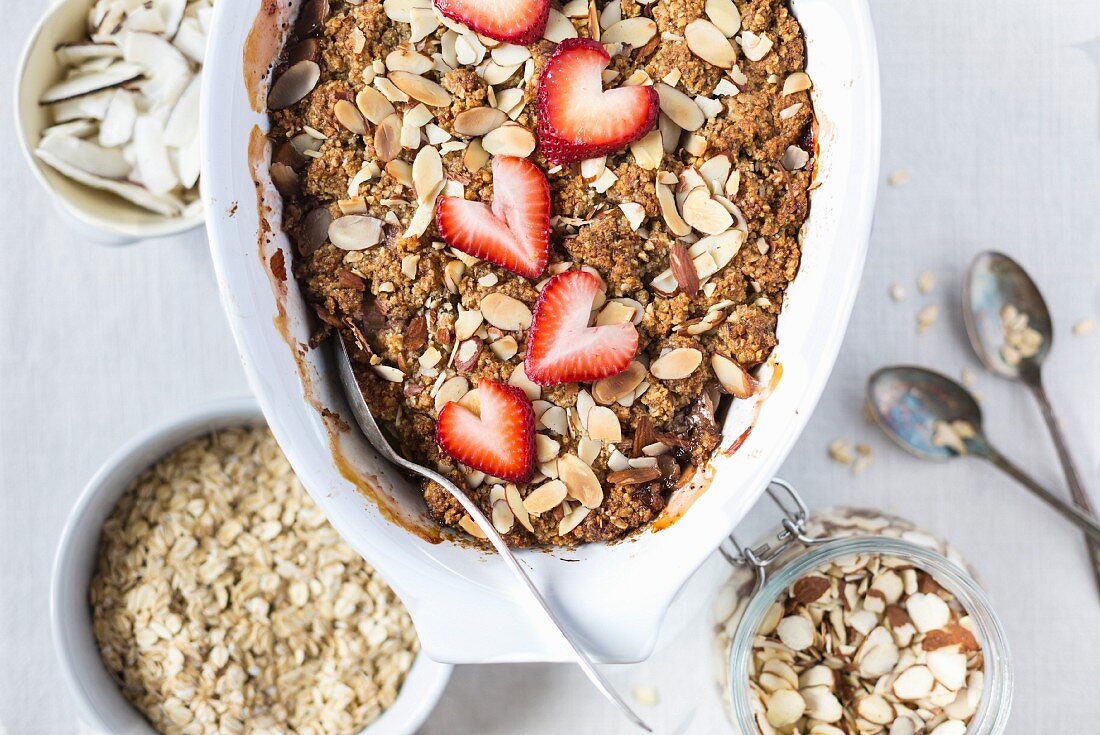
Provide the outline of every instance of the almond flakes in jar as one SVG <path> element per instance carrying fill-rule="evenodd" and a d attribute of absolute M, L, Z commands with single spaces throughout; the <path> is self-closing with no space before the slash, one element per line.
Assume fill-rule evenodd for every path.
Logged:
<path fill-rule="evenodd" d="M 991 735 L 1005 732 L 1013 690 L 1005 634 L 983 591 L 975 583 L 964 560 L 943 541 L 901 519 L 875 511 L 840 508 L 807 514 L 799 499 L 800 512 L 789 513 L 776 543 L 755 545 L 736 558 L 736 571 L 719 595 L 716 610 L 721 683 L 737 733 L 753 735 Z"/>

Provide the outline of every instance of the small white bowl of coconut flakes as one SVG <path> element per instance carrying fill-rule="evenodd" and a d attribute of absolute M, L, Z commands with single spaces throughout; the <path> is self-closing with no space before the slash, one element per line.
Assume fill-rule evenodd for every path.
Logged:
<path fill-rule="evenodd" d="M 63 0 L 48 10 L 30 37 L 17 72 L 15 110 L 22 146 L 34 173 L 54 198 L 58 211 L 84 235 L 102 243 L 121 244 L 179 233 L 204 223 L 199 191 L 199 86 L 213 0 Z"/>

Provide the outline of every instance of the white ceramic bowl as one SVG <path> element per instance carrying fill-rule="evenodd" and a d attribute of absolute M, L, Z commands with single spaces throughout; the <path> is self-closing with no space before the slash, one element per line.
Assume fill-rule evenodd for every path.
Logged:
<path fill-rule="evenodd" d="M 155 735 L 153 728 L 125 699 L 101 662 L 93 632 L 87 595 L 97 553 L 101 527 L 133 480 L 145 469 L 180 445 L 210 432 L 231 427 L 264 425 L 264 418 L 253 399 L 228 400 L 194 409 L 181 416 L 146 431 L 117 450 L 101 467 L 82 492 L 65 525 L 54 562 L 50 594 L 50 612 L 53 643 L 65 679 L 83 720 L 101 732 L 117 735 Z M 412 735 L 436 705 L 450 676 L 453 667 L 435 662 L 422 652 L 417 657 L 394 705 L 363 731 L 362 735 Z"/>
<path fill-rule="evenodd" d="M 68 179 L 39 160 L 34 154 L 43 129 L 51 124 L 49 109 L 41 106 L 38 101 L 49 87 L 62 78 L 63 70 L 53 51 L 60 43 L 78 40 L 85 36 L 91 0 L 61 0 L 47 10 L 27 41 L 16 72 L 14 108 L 20 146 L 29 165 L 38 180 L 51 196 L 57 212 L 82 236 L 104 244 L 123 245 L 145 239 L 174 235 L 197 227 L 204 222 L 202 209 L 177 217 L 168 217 L 145 210 L 112 194 L 87 187 Z"/>
<path fill-rule="evenodd" d="M 263 80 L 280 40 L 274 28 L 288 27 L 289 5 L 281 0 L 253 33 L 261 0 L 218 3 L 206 64 L 208 76 L 222 81 L 204 88 L 202 129 L 204 185 L 211 248 L 224 305 L 251 384 L 275 434 L 304 483 L 342 535 L 386 576 L 409 608 L 423 644 L 435 659 L 453 662 L 546 661 L 570 659 L 564 644 L 502 567 L 475 550 L 432 540 L 422 498 L 414 485 L 379 459 L 352 426 L 327 349 L 309 349 L 310 312 L 295 284 L 284 275 L 293 252 L 280 228 L 282 204 L 267 175 L 266 119 L 261 101 L 253 107 L 249 93 Z M 742 518 L 790 450 L 818 400 L 839 349 L 859 283 L 868 239 L 879 170 L 880 106 L 877 61 L 869 12 L 864 0 L 799 0 L 794 7 L 807 35 L 809 67 L 820 124 L 820 179 L 804 231 L 802 268 L 786 296 L 775 359 L 781 369 L 765 370 L 764 383 L 774 385 L 763 403 L 738 402 L 724 427 L 727 445 L 742 437 L 739 448 L 718 454 L 706 475 L 713 483 L 675 523 L 659 523 L 625 543 L 521 554 L 535 581 L 600 661 L 635 662 L 651 653 L 664 612 L 682 584 Z"/>

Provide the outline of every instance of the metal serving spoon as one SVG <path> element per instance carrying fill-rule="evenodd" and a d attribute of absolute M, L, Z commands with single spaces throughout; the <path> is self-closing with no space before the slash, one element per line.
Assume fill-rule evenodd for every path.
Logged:
<path fill-rule="evenodd" d="M 1060 425 L 1042 382 L 1041 367 L 1053 344 L 1053 329 L 1048 307 L 1035 283 L 1018 263 L 1006 255 L 991 251 L 978 255 L 971 265 L 963 289 L 963 315 L 970 341 L 981 362 L 990 371 L 1010 380 L 1021 382 L 1028 387 L 1037 401 L 1053 442 L 1074 502 L 1078 508 L 1095 517 L 1096 511 L 1084 486 L 1069 451 Z M 1031 356 L 1008 350 L 1008 358 L 1003 350 L 1006 338 L 1001 310 L 1008 306 L 1027 317 L 1027 325 L 1041 337 L 1041 342 Z M 1096 584 L 1100 590 L 1100 543 L 1087 542 Z"/>
<path fill-rule="evenodd" d="M 355 376 L 350 357 L 343 339 L 338 336 L 335 350 L 340 380 L 356 421 L 371 445 L 389 462 L 409 472 L 437 483 L 458 501 L 486 536 L 510 571 L 527 590 L 562 636 L 570 648 L 576 662 L 588 679 L 609 701 L 613 703 L 638 727 L 652 733 L 651 727 L 634 712 L 599 671 L 581 646 L 542 595 L 491 522 L 473 501 L 452 482 L 433 470 L 410 461 L 396 451 L 375 420 Z"/>
<path fill-rule="evenodd" d="M 870 377 L 867 387 L 867 397 L 872 416 L 888 437 L 904 449 L 924 459 L 945 460 L 968 455 L 988 460 L 1078 526 L 1093 540 L 1100 541 L 1100 522 L 1062 500 L 1034 480 L 990 445 L 983 433 L 981 411 L 975 399 L 964 387 L 947 377 L 924 368 L 909 366 L 895 366 L 881 369 Z"/>

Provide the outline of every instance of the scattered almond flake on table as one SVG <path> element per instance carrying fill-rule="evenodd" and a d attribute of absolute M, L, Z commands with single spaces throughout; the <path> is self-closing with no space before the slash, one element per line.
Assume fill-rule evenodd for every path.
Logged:
<path fill-rule="evenodd" d="M 903 286 L 897 283 L 892 283 L 889 288 L 889 297 L 895 302 L 902 302 L 906 297 L 906 292 Z"/>
<path fill-rule="evenodd" d="M 1092 333 L 1096 327 L 1094 320 L 1086 317 L 1079 320 L 1073 324 L 1072 333 L 1076 336 L 1086 336 Z"/>
<path fill-rule="evenodd" d="M 907 170 L 899 169 L 890 173 L 888 177 L 888 182 L 890 186 L 898 187 L 906 185 L 910 181 L 910 176 Z"/>
<path fill-rule="evenodd" d="M 917 333 L 922 334 L 930 328 L 936 321 L 939 315 L 940 307 L 934 304 L 926 306 L 919 311 L 917 315 Z"/>
<path fill-rule="evenodd" d="M 935 279 L 933 273 L 926 271 L 920 274 L 917 279 L 917 285 L 918 291 L 922 294 L 928 294 L 935 288 Z"/>
<path fill-rule="evenodd" d="M 198 197 L 199 161 L 198 132 L 201 67 L 213 11 L 212 0 L 150 0 L 146 3 L 96 0 L 88 14 L 89 37 L 59 45 L 54 53 L 67 76 L 46 91 L 40 101 L 58 124 L 45 128 L 35 152 L 37 157 L 59 173 L 86 186 L 115 194 L 142 208 L 166 216 L 181 216 L 201 207 Z M 80 127 L 66 123 L 72 104 L 80 105 Z M 102 105 L 80 104 L 102 99 Z M 303 65 L 303 78 L 312 70 Z"/>
<path fill-rule="evenodd" d="M 852 447 L 849 441 L 842 439 L 836 439 L 828 445 L 828 454 L 833 461 L 842 464 L 849 465 L 853 460 Z"/>
<path fill-rule="evenodd" d="M 648 706 L 654 706 L 659 702 L 658 693 L 655 687 L 647 685 L 635 685 L 631 687 L 631 696 L 639 705 Z"/>

